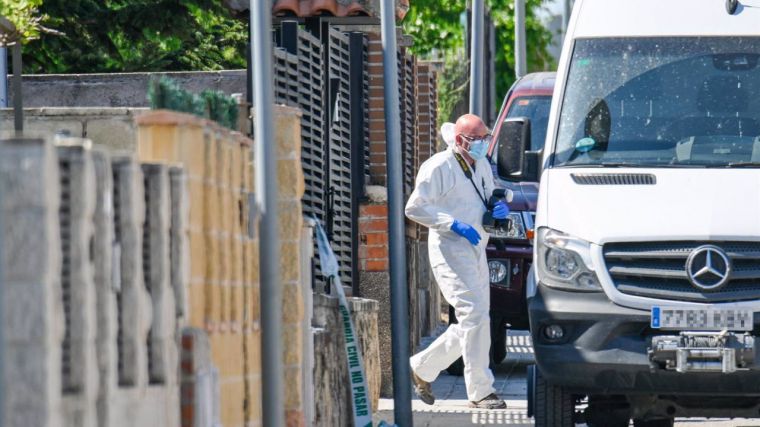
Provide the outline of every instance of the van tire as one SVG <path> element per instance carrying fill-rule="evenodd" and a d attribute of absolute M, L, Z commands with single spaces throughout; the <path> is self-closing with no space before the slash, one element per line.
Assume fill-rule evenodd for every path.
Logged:
<path fill-rule="evenodd" d="M 533 383 L 533 391 L 534 400 L 531 405 L 536 427 L 574 427 L 574 410 L 575 403 L 574 396 L 568 392 L 565 388 L 548 383 L 542 376 L 538 368 L 536 366 Z"/>

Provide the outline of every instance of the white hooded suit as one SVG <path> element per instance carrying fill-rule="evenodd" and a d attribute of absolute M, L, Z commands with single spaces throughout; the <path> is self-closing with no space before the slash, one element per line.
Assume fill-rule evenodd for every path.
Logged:
<path fill-rule="evenodd" d="M 482 226 L 482 217 L 486 210 L 483 202 L 455 157 L 454 147 L 450 146 L 447 150 L 436 154 L 421 166 L 416 182 L 416 187 L 406 205 L 405 212 L 408 218 L 429 228 L 428 248 L 430 261 L 435 278 L 446 301 L 454 308 L 459 324 L 453 324 L 425 350 L 410 358 L 411 369 L 424 381 L 433 382 L 439 374 L 462 355 L 464 362 L 464 375 L 469 401 L 479 401 L 495 391 L 493 387 L 494 378 L 489 368 L 490 333 L 489 308 L 490 304 L 489 271 L 486 256 L 488 236 Z M 480 195 L 488 199 L 494 191 L 494 181 L 490 163 L 486 158 L 476 162 L 472 176 Z M 455 220 L 473 226 L 481 236 L 481 242 L 476 246 L 450 229 Z"/>

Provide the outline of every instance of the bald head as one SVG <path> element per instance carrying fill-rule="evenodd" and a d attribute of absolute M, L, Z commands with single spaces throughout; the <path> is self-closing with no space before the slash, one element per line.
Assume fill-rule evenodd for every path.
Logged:
<path fill-rule="evenodd" d="M 488 133 L 488 129 L 480 117 L 472 114 L 465 114 L 458 119 L 455 125 L 455 130 L 457 135 L 463 135 L 473 137 L 477 137 L 482 136 Z"/>
<path fill-rule="evenodd" d="M 488 135 L 488 129 L 480 117 L 472 114 L 465 114 L 458 119 L 455 125 L 455 132 L 456 136 L 455 147 L 456 151 L 462 155 L 471 163 L 475 162 L 468 154 L 471 145 L 471 141 L 480 139 Z"/>

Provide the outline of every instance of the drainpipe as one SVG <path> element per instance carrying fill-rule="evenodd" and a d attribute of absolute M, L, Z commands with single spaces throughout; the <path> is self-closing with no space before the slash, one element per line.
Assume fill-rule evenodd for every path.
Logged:
<path fill-rule="evenodd" d="M 470 45 L 471 49 L 470 84 L 470 97 L 469 112 L 483 118 L 483 111 L 484 71 L 484 0 L 472 0 L 472 13 Z"/>
<path fill-rule="evenodd" d="M 280 283 L 280 241 L 279 236 L 277 170 L 273 133 L 274 123 L 272 109 L 274 97 L 273 90 L 273 73 L 272 62 L 273 52 L 271 34 L 271 1 L 250 0 L 251 44 L 253 70 L 255 130 L 253 160 L 255 165 L 256 183 L 256 200 L 260 215 L 259 224 L 261 307 L 262 345 L 262 392 L 263 426 L 284 427 L 284 407 L 282 351 L 281 331 L 282 305 Z"/>
<path fill-rule="evenodd" d="M 562 23 L 562 40 L 564 43 L 564 39 L 567 33 L 570 16 L 571 16 L 572 8 L 571 0 L 563 0 Z"/>
<path fill-rule="evenodd" d="M 381 18 L 385 107 L 385 119 L 387 163 L 389 246 L 391 305 L 391 321 L 393 384 L 394 396 L 394 422 L 401 427 L 411 427 L 413 423 L 411 405 L 411 384 L 409 360 L 409 307 L 405 240 L 403 202 L 403 181 L 399 99 L 399 91 L 395 18 L 395 5 L 393 0 L 381 0 Z"/>
<path fill-rule="evenodd" d="M 526 38 L 525 25 L 525 0 L 515 0 L 515 72 L 518 79 L 527 74 Z"/>

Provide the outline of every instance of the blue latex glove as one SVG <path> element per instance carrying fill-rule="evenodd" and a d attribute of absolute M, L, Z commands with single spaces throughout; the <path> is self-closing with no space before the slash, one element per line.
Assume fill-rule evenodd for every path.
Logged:
<path fill-rule="evenodd" d="M 481 238 L 477 230 L 468 224 L 461 222 L 455 219 L 450 229 L 457 234 L 467 239 L 472 245 L 476 245 L 480 242 Z"/>
<path fill-rule="evenodd" d="M 493 214 L 493 218 L 501 220 L 502 219 L 506 219 L 510 211 L 508 205 L 503 201 L 499 201 L 494 205 Z"/>

